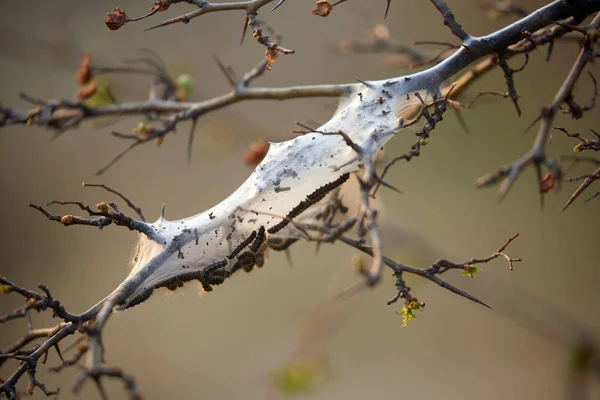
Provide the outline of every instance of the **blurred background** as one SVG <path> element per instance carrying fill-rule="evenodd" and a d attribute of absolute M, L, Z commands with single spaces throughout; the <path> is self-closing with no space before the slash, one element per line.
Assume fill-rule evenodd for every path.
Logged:
<path fill-rule="evenodd" d="M 302 243 L 291 247 L 292 266 L 283 254 L 271 253 L 265 267 L 248 274 L 240 273 L 210 294 L 199 296 L 199 288 L 193 283 L 171 295 L 159 293 L 145 303 L 113 318 L 104 333 L 108 364 L 119 366 L 135 376 L 145 398 L 258 399 L 297 396 L 308 399 L 388 398 L 396 395 L 418 399 L 566 399 L 578 388 L 590 398 L 600 398 L 598 373 L 573 373 L 583 334 L 595 342 L 600 338 L 598 239 L 600 235 L 598 200 L 587 203 L 580 200 L 564 213 L 560 209 L 577 184 L 565 184 L 561 191 L 547 196 L 545 209 L 540 209 L 533 169 L 525 172 L 504 201 L 498 203 L 495 189 L 475 190 L 474 179 L 521 156 L 530 148 L 535 132 L 523 133 L 543 104 L 550 103 L 579 48 L 575 42 L 557 43 L 551 63 L 544 62 L 545 48 L 533 54 L 526 70 L 515 76 L 524 116 L 518 118 L 509 100 L 489 99 L 462 113 L 472 133 L 467 134 L 450 111 L 416 161 L 395 166 L 388 180 L 404 194 L 381 191 L 386 254 L 398 261 L 424 267 L 441 257 L 461 262 L 492 253 L 517 231 L 522 235 L 506 252 L 524 260 L 511 272 L 501 258 L 485 266 L 474 280 L 455 273 L 447 279 L 493 306 L 489 311 L 425 281 L 408 278 L 413 294 L 428 305 L 406 328 L 396 311 L 402 306 L 385 304 L 396 293 L 390 273 L 382 284 L 332 307 L 331 297 L 359 279 L 350 261 L 354 251 L 341 245 L 323 245 L 316 256 L 314 244 Z M 109 135 L 111 130 L 130 132 L 139 119 L 124 119 L 109 127 L 90 122 L 51 141 L 53 133 L 39 128 L 13 127 L 0 131 L 0 249 L 3 259 L 0 274 L 30 289 L 43 282 L 71 312 L 82 312 L 114 289 L 128 273 L 127 263 L 137 238 L 132 232 L 111 226 L 102 231 L 84 227 L 65 228 L 49 221 L 26 205 L 54 200 L 81 200 L 90 204 L 115 199 L 98 190 L 81 188 L 81 182 L 104 183 L 122 191 L 143 209 L 149 220 L 156 219 L 164 202 L 169 220 L 193 215 L 217 203 L 241 184 L 251 171 L 242 160 L 248 146 L 261 137 L 274 142 L 292 138 L 296 121 L 326 122 L 336 107 L 336 99 L 312 99 L 281 102 L 256 101 L 240 103 L 200 118 L 191 163 L 186 162 L 187 128 L 167 136 L 163 144 L 140 146 L 100 177 L 93 175 L 127 144 Z M 31 107 L 18 98 L 21 91 L 38 98 L 75 98 L 77 70 L 82 54 L 88 51 L 100 65 L 114 65 L 138 56 L 145 47 L 160 55 L 172 76 L 187 72 L 195 78 L 193 101 L 226 93 L 230 87 L 212 58 L 213 53 L 241 75 L 262 59 L 265 49 L 249 36 L 239 47 L 243 12 L 213 13 L 188 23 L 143 33 L 143 28 L 192 9 L 184 3 L 143 22 L 129 24 L 117 32 L 108 31 L 103 23 L 105 14 L 116 4 L 132 17 L 146 13 L 152 2 L 132 0 L 117 3 L 64 0 L 0 3 L 0 102 L 23 109 Z M 454 41 L 434 7 L 427 1 L 392 1 L 388 18 L 384 21 L 385 1 L 349 1 L 335 8 L 327 19 L 311 15 L 314 1 L 288 1 L 273 14 L 261 9 L 258 16 L 283 36 L 283 46 L 297 50 L 295 55 L 283 56 L 255 85 L 270 87 L 374 80 L 410 73 L 384 54 L 341 54 L 335 47 L 347 40 L 369 41 L 368 32 L 377 24 L 385 23 L 394 42 L 408 44 L 416 40 Z M 511 18 L 495 20 L 471 0 L 448 1 L 459 21 L 474 35 L 489 33 L 510 22 Z M 120 100 L 145 98 L 149 82 L 145 79 L 108 77 Z M 60 399 L 74 398 L 70 390 L 76 367 L 53 375 L 40 366 L 38 378 L 50 388 L 61 387 Z M 559 115 L 556 125 L 587 134 L 589 128 L 600 129 L 597 109 L 578 122 Z M 470 91 L 505 90 L 503 75 L 495 69 L 478 82 Z M 26 331 L 25 320 L 0 326 L 2 347 Z M 408 131 L 386 147 L 386 158 L 406 152 L 415 139 Z M 570 154 L 577 142 L 557 134 L 549 148 L 550 155 Z M 286 369 L 297 358 L 299 346 L 310 366 L 291 377 Z M 578 87 L 579 103 L 586 103 L 594 91 L 586 76 Z M 7 312 L 22 304 L 18 296 L 2 296 L 0 311 Z M 316 323 L 323 333 L 308 346 L 300 339 Z M 125 398 L 120 382 L 107 384 L 111 399 Z M 98 398 L 95 388 L 89 383 L 78 398 Z M 546 1 L 518 1 L 526 10 L 534 10 Z M 34 315 L 35 326 L 53 323 L 46 314 Z M 75 209 L 50 208 L 57 213 L 78 213 Z M 0 377 L 8 377 L 14 365 L 1 369 Z M 60 363 L 52 352 L 47 365 Z M 522 61 L 517 57 L 510 62 L 517 68 Z M 592 172 L 582 166 L 572 173 Z"/>

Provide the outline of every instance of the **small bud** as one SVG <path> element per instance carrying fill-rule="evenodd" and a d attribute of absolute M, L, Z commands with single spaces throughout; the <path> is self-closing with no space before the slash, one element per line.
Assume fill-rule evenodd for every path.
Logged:
<path fill-rule="evenodd" d="M 323 17 L 327 17 L 331 12 L 333 8 L 333 6 L 326 0 L 320 0 L 316 2 L 315 7 L 312 11 L 312 14 L 318 16 Z"/>
<path fill-rule="evenodd" d="M 28 298 L 27 301 L 27 306 L 30 308 L 35 308 L 37 304 L 37 300 L 33 298 Z"/>
<path fill-rule="evenodd" d="M 194 78 L 190 75 L 186 73 L 182 73 L 176 78 L 177 94 L 176 96 L 178 101 L 186 101 L 190 99 L 192 95 L 194 87 Z"/>
<path fill-rule="evenodd" d="M 133 130 L 134 133 L 139 133 L 148 136 L 152 134 L 153 130 L 152 126 L 150 126 L 142 122 L 139 122 L 138 124 Z"/>
<path fill-rule="evenodd" d="M 117 7 L 112 10 L 111 12 L 106 15 L 105 22 L 106 26 L 111 30 L 117 30 L 127 23 L 129 19 L 125 13 Z"/>
<path fill-rule="evenodd" d="M 8 294 L 12 292 L 13 291 L 12 287 L 11 287 L 7 285 L 0 285 L 0 293 L 4 294 Z"/>
<path fill-rule="evenodd" d="M 100 212 L 104 214 L 108 213 L 110 207 L 106 202 L 102 202 L 98 204 L 97 207 Z"/>
<path fill-rule="evenodd" d="M 74 216 L 70 215 L 66 215 L 62 217 L 60 223 L 64 225 L 64 226 L 68 226 L 74 224 L 75 218 Z"/>
<path fill-rule="evenodd" d="M 421 146 L 426 146 L 429 142 L 429 140 L 427 139 L 421 139 L 419 142 Z"/>
<path fill-rule="evenodd" d="M 579 153 L 583 150 L 582 149 L 584 143 L 582 143 L 584 142 L 580 143 L 574 147 L 573 152 L 578 153 Z"/>

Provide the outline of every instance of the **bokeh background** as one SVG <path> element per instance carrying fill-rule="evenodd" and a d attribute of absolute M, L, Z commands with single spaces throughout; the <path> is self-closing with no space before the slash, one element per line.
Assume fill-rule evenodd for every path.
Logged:
<path fill-rule="evenodd" d="M 450 111 L 419 159 L 395 167 L 389 180 L 404 193 L 383 192 L 385 252 L 401 261 L 424 267 L 441 256 L 457 261 L 490 254 L 516 231 L 522 236 L 508 248 L 508 254 L 524 259 L 511 273 L 502 259 L 485 266 L 474 280 L 455 274 L 448 279 L 492 305 L 489 311 L 426 282 L 410 279 L 414 294 L 428 306 L 407 328 L 386 301 L 395 294 L 390 273 L 382 284 L 330 310 L 327 299 L 359 279 L 349 261 L 355 252 L 340 245 L 324 245 L 316 256 L 313 244 L 300 243 L 292 248 L 292 267 L 283 254 L 271 254 L 265 267 L 250 274 L 241 273 L 208 295 L 199 296 L 197 285 L 189 284 L 172 295 L 158 294 L 142 305 L 112 319 L 105 332 L 108 362 L 134 374 L 146 399 L 264 399 L 290 395 L 274 390 L 274 376 L 291 359 L 316 310 L 324 311 L 330 323 L 313 351 L 325 357 L 323 382 L 299 397 L 309 399 L 344 399 L 406 397 L 418 399 L 564 399 L 568 390 L 572 351 L 583 328 L 597 341 L 600 328 L 598 239 L 600 234 L 597 202 L 577 202 L 566 213 L 560 210 L 576 184 L 566 184 L 561 192 L 547 196 L 546 207 L 540 210 L 533 171 L 526 171 L 505 200 L 498 203 L 495 190 L 475 190 L 473 180 L 502 164 L 515 160 L 530 147 L 534 133 L 523 133 L 542 105 L 551 101 L 578 49 L 575 42 L 558 43 L 551 62 L 544 62 L 545 48 L 534 54 L 527 69 L 515 77 L 524 115 L 518 119 L 509 100 L 485 100 L 464 115 L 472 134 L 466 134 Z M 150 144 L 137 149 L 99 178 L 93 174 L 126 145 L 109 134 L 112 129 L 128 132 L 138 121 L 130 118 L 104 128 L 90 122 L 51 141 L 52 133 L 39 128 L 13 127 L 0 131 L 0 250 L 3 260 L 0 274 L 30 288 L 44 282 L 71 312 L 82 312 L 111 291 L 125 276 L 136 235 L 121 228 L 64 227 L 47 221 L 27 203 L 77 199 L 92 204 L 113 199 L 100 190 L 81 188 L 80 182 L 101 182 L 124 191 L 153 220 L 164 202 L 169 220 L 192 215 L 210 207 L 232 192 L 251 172 L 241 159 L 246 148 L 259 137 L 278 142 L 293 137 L 294 121 L 327 121 L 337 104 L 332 98 L 279 102 L 257 101 L 240 103 L 200 119 L 191 164 L 186 161 L 187 128 L 167 137 L 161 147 Z M 117 4 L 130 15 L 142 15 L 151 5 L 149 1 L 128 0 L 120 3 L 58 0 L 0 3 L 0 102 L 25 108 L 19 91 L 41 98 L 73 98 L 77 88 L 75 75 L 82 53 L 91 52 L 98 63 L 115 64 L 138 56 L 141 48 L 150 48 L 164 59 L 173 76 L 186 71 L 195 77 L 194 100 L 206 99 L 226 92 L 229 86 L 212 59 L 214 53 L 241 75 L 261 59 L 265 50 L 250 37 L 239 47 L 243 13 L 231 12 L 206 15 L 186 24 L 143 33 L 145 27 L 190 9 L 184 3 L 146 21 L 112 32 L 103 25 L 104 15 Z M 394 66 L 384 55 L 344 55 L 331 49 L 344 40 L 368 40 L 366 33 L 377 23 L 386 23 L 394 41 L 409 44 L 415 40 L 453 40 L 429 1 L 393 1 L 387 20 L 383 21 L 385 1 L 350 1 L 337 7 L 326 20 L 310 14 L 314 1 L 289 1 L 273 14 L 263 10 L 258 15 L 284 36 L 283 44 L 296 50 L 294 55 L 282 57 L 257 84 L 263 86 L 340 83 L 402 75 L 409 71 Z M 447 1 L 467 30 L 476 35 L 489 33 L 511 20 L 492 20 L 470 0 Z M 51 388 L 61 386 L 60 399 L 73 398 L 70 387 L 77 368 L 50 375 L 42 366 L 38 375 Z M 128 78 L 109 81 L 122 100 L 145 96 L 148 81 Z M 579 122 L 559 115 L 555 124 L 583 132 L 600 126 L 596 109 Z M 26 330 L 26 321 L 17 321 L 0 327 L 1 344 L 7 345 Z M 493 71 L 471 90 L 505 90 L 501 72 Z M 553 155 L 569 154 L 576 142 L 556 134 L 548 152 Z M 414 139 L 408 132 L 388 145 L 386 157 L 405 152 Z M 17 296 L 2 296 L 0 310 L 5 313 L 22 304 Z M 582 104 L 593 92 L 587 76 L 578 86 Z M 600 396 L 597 381 L 579 382 L 592 399 Z M 110 398 L 124 398 L 120 383 L 108 384 Z M 97 398 L 95 388 L 89 383 L 78 398 Z M 518 2 L 529 11 L 547 2 L 534 0 Z M 35 326 L 51 323 L 47 315 L 35 315 Z M 47 365 L 54 366 L 60 361 L 51 353 Z M 12 372 L 12 366 L 1 370 L 2 378 Z M 60 213 L 77 211 L 51 208 Z"/>

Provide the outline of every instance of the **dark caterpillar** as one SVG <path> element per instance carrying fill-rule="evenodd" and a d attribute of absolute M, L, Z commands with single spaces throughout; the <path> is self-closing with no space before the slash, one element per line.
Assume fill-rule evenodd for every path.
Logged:
<path fill-rule="evenodd" d="M 319 201 L 329 192 L 342 184 L 349 179 L 349 173 L 344 174 L 334 181 L 322 186 L 314 191 L 314 192 L 306 196 L 306 199 L 302 201 L 287 214 L 285 219 L 267 230 L 268 233 L 272 234 L 278 232 L 289 224 L 291 220 Z"/>
<path fill-rule="evenodd" d="M 266 238 L 264 225 L 263 227 L 262 225 L 259 229 L 254 242 L 252 244 L 250 248 L 250 252 L 257 253 L 264 242 Z"/>
<path fill-rule="evenodd" d="M 250 236 L 246 239 L 230 254 L 226 257 L 230 260 L 232 259 L 246 247 L 252 243 L 257 235 L 257 231 L 253 231 Z"/>

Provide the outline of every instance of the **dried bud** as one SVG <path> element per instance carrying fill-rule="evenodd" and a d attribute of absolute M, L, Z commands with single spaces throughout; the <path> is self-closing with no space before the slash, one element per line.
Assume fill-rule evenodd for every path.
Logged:
<path fill-rule="evenodd" d="M 108 212 L 110 207 L 106 202 L 102 202 L 97 205 L 98 210 L 103 214 L 109 213 Z"/>
<path fill-rule="evenodd" d="M 169 7 L 171 3 L 171 0 L 156 0 L 151 8 L 150 12 L 161 12 L 166 11 Z"/>
<path fill-rule="evenodd" d="M 80 85 L 84 85 L 88 83 L 93 78 L 93 73 L 91 67 L 91 56 L 89 53 L 85 53 L 82 58 L 79 69 L 77 73 L 77 80 Z"/>
<path fill-rule="evenodd" d="M 31 297 L 27 299 L 27 306 L 30 308 L 35 308 L 37 305 L 37 300 L 35 298 L 31 298 Z"/>
<path fill-rule="evenodd" d="M 81 101 L 86 100 L 92 96 L 97 92 L 97 87 L 95 83 L 92 83 L 87 86 L 79 89 L 77 92 L 77 99 L 78 97 Z"/>
<path fill-rule="evenodd" d="M 68 226 L 74 224 L 75 218 L 74 216 L 70 215 L 66 215 L 62 217 L 60 223 L 64 225 L 64 226 Z"/>
<path fill-rule="evenodd" d="M 551 172 L 547 172 L 544 176 L 540 182 L 540 188 L 539 188 L 542 193 L 547 193 L 551 191 L 558 191 L 559 187 L 559 184 L 552 173 Z"/>
<path fill-rule="evenodd" d="M 129 19 L 125 13 L 117 7 L 112 10 L 111 12 L 106 15 L 105 22 L 106 26 L 111 30 L 117 30 L 127 23 Z"/>
<path fill-rule="evenodd" d="M 267 153 L 269 148 L 269 142 L 265 139 L 259 139 L 250 146 L 248 150 L 244 155 L 244 162 L 250 167 L 254 167 L 260 163 L 263 160 Z"/>
<path fill-rule="evenodd" d="M 266 67 L 268 70 L 272 70 L 271 69 L 272 64 L 274 64 L 276 60 L 277 50 L 276 52 L 275 48 L 268 48 L 265 53 L 267 61 L 268 62 Z"/>
<path fill-rule="evenodd" d="M 333 6 L 326 0 L 320 0 L 316 2 L 315 7 L 312 11 L 312 14 L 322 17 L 327 17 L 331 12 L 333 8 Z"/>

